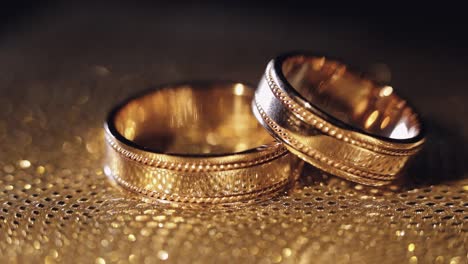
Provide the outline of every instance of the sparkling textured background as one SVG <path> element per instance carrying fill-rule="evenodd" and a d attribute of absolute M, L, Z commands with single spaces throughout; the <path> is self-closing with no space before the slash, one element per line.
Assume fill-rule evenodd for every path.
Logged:
<path fill-rule="evenodd" d="M 216 12 L 209 9 L 178 9 L 150 10 L 127 7 L 98 6 L 86 9 L 80 6 L 63 5 L 25 22 L 15 31 L 3 32 L 0 41 L 0 259 L 6 263 L 24 262 L 151 263 L 158 261 L 206 263 L 210 262 L 261 263 L 467 263 L 468 181 L 466 177 L 466 139 L 468 135 L 466 77 L 467 68 L 462 56 L 448 50 L 444 57 L 431 48 L 390 41 L 358 24 L 316 20 L 280 20 L 275 14 L 265 15 L 261 9 Z M 257 82 L 269 58 L 290 49 L 308 49 L 343 57 L 391 82 L 399 93 L 410 100 L 424 116 L 428 129 L 428 146 L 412 164 L 404 181 L 385 188 L 370 188 L 345 182 L 307 166 L 299 183 L 289 192 L 266 202 L 234 207 L 185 208 L 147 203 L 111 184 L 102 173 L 103 136 L 102 125 L 107 110 L 116 102 L 135 92 L 159 83 L 196 79 L 228 79 Z"/>

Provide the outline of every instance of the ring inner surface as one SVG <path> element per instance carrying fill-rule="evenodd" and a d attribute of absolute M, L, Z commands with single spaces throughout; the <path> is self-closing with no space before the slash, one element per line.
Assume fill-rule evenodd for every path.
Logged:
<path fill-rule="evenodd" d="M 286 79 L 299 94 L 313 106 L 349 125 L 371 134 L 393 139 L 410 139 L 416 137 L 420 132 L 420 124 L 416 115 L 406 102 L 394 94 L 391 86 L 380 85 L 353 72 L 348 70 L 346 66 L 338 62 L 321 57 L 293 56 L 285 59 L 282 65 L 282 70 Z"/>
<path fill-rule="evenodd" d="M 251 103 L 253 96 L 253 90 L 249 87 L 239 83 L 232 84 L 194 85 L 183 85 L 166 87 L 130 101 L 117 112 L 114 119 L 114 123 L 117 130 L 122 136 L 140 146 L 158 153 L 173 154 L 198 154 L 209 155 L 230 154 L 244 151 L 275 142 L 272 138 L 257 121 L 251 112 Z"/>

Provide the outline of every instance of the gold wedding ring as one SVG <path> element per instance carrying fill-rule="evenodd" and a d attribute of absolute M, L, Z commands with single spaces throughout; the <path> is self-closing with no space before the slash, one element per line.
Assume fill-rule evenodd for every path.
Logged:
<path fill-rule="evenodd" d="M 407 102 L 396 95 L 391 86 L 375 82 L 336 60 L 320 56 L 295 53 L 279 56 L 270 62 L 256 92 L 253 104 L 253 111 L 259 121 L 275 138 L 284 143 L 287 149 L 309 163 L 329 173 L 366 185 L 384 185 L 394 180 L 400 175 L 408 160 L 412 156 L 422 147 L 424 136 L 422 125 L 417 115 Z"/>
<path fill-rule="evenodd" d="M 127 100 L 118 106 L 109 114 L 105 127 L 105 136 L 108 144 L 104 172 L 125 188 L 161 200 L 167 201 L 197 203 L 222 203 L 236 202 L 274 194 L 281 190 L 295 178 L 299 161 L 268 134 L 251 113 L 251 103 L 254 92 L 250 87 L 240 83 L 222 82 L 194 82 L 163 86 Z"/>

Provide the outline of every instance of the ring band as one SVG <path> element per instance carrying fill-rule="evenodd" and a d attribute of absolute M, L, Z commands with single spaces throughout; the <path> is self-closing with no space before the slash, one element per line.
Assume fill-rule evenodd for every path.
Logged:
<path fill-rule="evenodd" d="M 223 82 L 195 82 L 162 86 L 127 100 L 110 112 L 105 125 L 105 134 L 107 146 L 104 172 L 125 188 L 163 201 L 198 203 L 231 203 L 273 194 L 281 190 L 296 177 L 298 160 L 268 134 L 251 113 L 251 103 L 254 93 L 253 89 L 241 83 Z"/>
<path fill-rule="evenodd" d="M 275 138 L 284 143 L 289 150 L 307 162 L 327 172 L 358 183 L 377 186 L 387 184 L 398 177 L 410 157 L 419 151 L 425 141 L 422 125 L 417 115 L 407 102 L 395 95 L 391 86 L 380 84 L 351 69 L 339 61 L 319 56 L 295 53 L 279 56 L 270 62 L 256 92 L 253 104 L 253 111 L 258 120 Z"/>

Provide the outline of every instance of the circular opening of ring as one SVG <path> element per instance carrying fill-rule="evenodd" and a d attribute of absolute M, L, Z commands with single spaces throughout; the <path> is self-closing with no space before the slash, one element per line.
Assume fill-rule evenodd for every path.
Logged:
<path fill-rule="evenodd" d="M 406 102 L 395 94 L 392 87 L 387 85 L 380 85 L 359 73 L 349 70 L 347 66 L 337 61 L 322 57 L 295 55 L 284 58 L 280 66 L 286 80 L 297 93 L 315 108 L 347 125 L 357 128 L 371 134 L 386 138 L 401 140 L 411 139 L 417 137 L 421 131 L 420 123 L 416 114 Z"/>
<path fill-rule="evenodd" d="M 253 96 L 252 88 L 240 83 L 196 83 L 168 86 L 154 90 L 126 102 L 115 110 L 108 120 L 119 135 L 136 147 L 157 153 L 179 155 L 223 155 L 249 151 L 274 142 L 273 138 L 260 125 L 251 112 L 251 103 Z"/>

